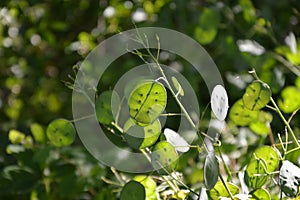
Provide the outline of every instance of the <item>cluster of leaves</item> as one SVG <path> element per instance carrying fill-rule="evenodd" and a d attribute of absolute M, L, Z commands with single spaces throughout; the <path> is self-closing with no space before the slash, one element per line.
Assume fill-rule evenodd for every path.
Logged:
<path fill-rule="evenodd" d="M 297 197 L 299 184 L 299 151 L 296 140 L 299 135 L 299 118 L 298 114 L 300 96 L 299 71 L 299 6 L 297 1 L 278 1 L 274 2 L 249 0 L 229 1 L 168 0 L 110 1 L 51 1 L 5 0 L 0 2 L 0 112 L 0 199 L 114 199 L 119 193 L 130 194 L 132 186 L 122 187 L 130 180 L 135 180 L 133 187 L 138 188 L 150 199 L 155 199 L 157 191 L 166 198 L 185 198 L 190 191 L 186 188 L 195 189 L 198 195 L 204 181 L 207 188 L 214 188 L 208 193 L 212 199 L 221 195 L 230 198 L 227 188 L 237 199 L 241 193 L 259 198 L 268 192 L 272 199 L 279 199 L 278 194 L 283 194 L 292 198 Z M 143 175 L 135 177 L 108 169 L 98 164 L 75 139 L 72 122 L 61 118 L 71 118 L 71 94 L 61 83 L 71 71 L 71 66 L 78 62 L 92 50 L 98 42 L 117 32 L 133 27 L 132 20 L 138 26 L 160 26 L 180 31 L 195 38 L 209 51 L 225 78 L 226 87 L 231 101 L 244 97 L 232 106 L 230 113 L 236 113 L 233 108 L 238 110 L 239 119 L 235 119 L 231 114 L 225 128 L 219 129 L 221 146 L 214 148 L 222 152 L 222 156 L 216 156 L 224 163 L 217 167 L 215 155 L 209 154 L 211 159 L 204 159 L 198 148 L 182 147 L 175 147 L 175 154 L 181 154 L 176 169 L 187 187 L 180 186 L 180 190 L 171 188 L 157 175 Z M 200 108 L 204 109 L 209 99 L 209 94 L 203 91 L 203 82 L 188 66 L 184 60 L 170 54 L 162 57 L 162 62 L 176 68 L 187 77 L 199 98 Z M 135 149 L 151 147 L 152 151 L 157 141 L 170 141 L 174 138 L 184 144 L 179 134 L 167 129 L 167 135 L 150 134 L 149 140 L 135 140 L 123 133 L 125 144 Z M 119 69 L 108 70 L 103 78 L 103 88 L 108 88 L 116 82 L 120 75 L 138 63 L 136 57 L 122 57 L 115 63 Z M 260 94 L 246 90 L 248 97 L 242 94 L 249 83 L 255 88 L 264 83 L 268 84 L 279 109 L 272 104 L 260 109 L 261 100 L 253 102 Z M 127 130 L 138 129 L 140 133 L 148 134 L 149 127 L 137 124 L 133 116 L 126 126 Z M 216 177 L 206 176 L 219 168 L 227 187 L 220 180 L 214 185 Z M 249 66 L 254 67 L 261 80 L 254 83 L 252 77 L 247 74 Z M 278 165 L 270 164 L 271 157 L 261 152 L 262 150 L 278 156 Z M 113 119 L 103 114 L 97 118 L 106 126 Z M 169 126 L 176 130 L 176 119 Z M 268 87 L 264 84 L 260 91 L 269 91 Z M 201 198 L 205 198 L 206 192 L 201 192 Z M 155 129 L 160 130 L 158 123 L 156 121 Z M 185 90 L 178 89 L 181 96 Z M 236 176 L 244 171 L 246 175 Z M 218 108 L 213 112 L 218 113 Z M 243 180 L 247 185 L 243 186 Z"/>

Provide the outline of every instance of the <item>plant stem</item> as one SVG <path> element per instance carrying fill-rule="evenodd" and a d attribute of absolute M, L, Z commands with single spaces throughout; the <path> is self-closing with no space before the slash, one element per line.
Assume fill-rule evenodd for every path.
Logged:
<path fill-rule="evenodd" d="M 293 139 L 296 145 L 300 148 L 299 142 L 298 141 L 295 135 L 295 134 L 290 126 L 288 122 L 283 115 L 280 110 L 276 103 L 273 99 L 272 97 L 270 98 L 272 103 L 276 109 L 277 111 L 277 112 L 284 123 L 292 136 Z"/>
<path fill-rule="evenodd" d="M 223 184 L 231 199 L 234 200 L 234 198 L 231 192 L 223 178 L 219 173 L 219 179 L 220 177 L 221 181 Z"/>

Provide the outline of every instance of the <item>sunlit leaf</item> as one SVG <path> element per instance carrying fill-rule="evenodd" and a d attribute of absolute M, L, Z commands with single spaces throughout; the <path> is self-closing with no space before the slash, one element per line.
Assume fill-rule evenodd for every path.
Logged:
<path fill-rule="evenodd" d="M 156 82 L 149 82 L 149 81 L 138 85 L 132 92 L 130 95 L 128 102 L 129 106 L 129 110 L 131 118 L 135 120 L 139 125 L 146 125 L 152 123 L 164 110 L 166 105 L 167 99 L 167 95 L 165 87 L 160 83 Z"/>
<path fill-rule="evenodd" d="M 259 110 L 266 106 L 269 102 L 271 97 L 271 93 L 270 89 L 268 85 L 260 81 L 255 81 L 252 83 L 247 87 L 245 92 L 243 96 L 243 102 L 246 108 L 250 109 L 251 110 Z"/>
<path fill-rule="evenodd" d="M 214 153 L 210 151 L 206 157 L 204 165 L 204 178 L 205 184 L 207 189 L 210 190 L 214 187 L 218 180 L 219 172 L 219 163 Z"/>
<path fill-rule="evenodd" d="M 250 196 L 250 200 L 271 200 L 271 197 L 268 191 L 262 188 L 261 188 L 254 190 L 250 192 L 251 198 Z"/>
<path fill-rule="evenodd" d="M 219 200 L 221 196 L 222 197 L 230 197 L 230 196 L 225 187 L 221 181 L 219 181 L 215 184 L 214 188 L 209 191 L 208 192 L 209 197 L 213 200 Z M 239 193 L 239 189 L 238 186 L 237 186 L 232 183 L 227 182 L 226 184 L 232 195 L 235 195 Z"/>
<path fill-rule="evenodd" d="M 213 112 L 218 119 L 222 121 L 223 120 L 225 119 L 227 114 L 228 108 L 228 98 L 227 93 L 225 89 L 222 85 L 216 85 L 213 90 L 211 96 L 211 107 Z"/>
<path fill-rule="evenodd" d="M 286 195 L 289 197 L 294 197 L 298 194 L 299 190 L 300 182 L 300 168 L 289 161 L 288 160 L 284 160 L 282 165 L 280 169 L 280 176 L 279 174 L 280 184 L 281 188 L 285 195 Z"/>
<path fill-rule="evenodd" d="M 246 21 L 250 23 L 253 22 L 251 23 L 255 22 L 256 18 L 256 12 L 254 7 L 251 1 L 252 0 L 239 0 L 239 4 L 241 7 L 243 11 L 243 16 Z"/>
<path fill-rule="evenodd" d="M 170 173 L 176 168 L 178 160 L 178 155 L 175 149 L 171 144 L 166 141 L 161 141 L 154 146 L 151 156 L 151 162 L 154 169 L 159 171 L 160 174 L 166 174 Z"/>
<path fill-rule="evenodd" d="M 166 138 L 167 142 L 168 142 L 174 146 L 176 151 L 181 152 L 186 152 L 190 149 L 189 146 L 189 145 L 186 140 L 182 137 L 176 132 L 168 128 L 167 127 L 164 131 L 164 134 Z"/>
<path fill-rule="evenodd" d="M 275 171 L 279 163 L 279 159 L 278 154 L 276 151 L 276 150 L 269 146 L 261 146 L 255 150 L 253 154 L 254 154 L 251 159 L 250 162 L 254 161 L 256 159 L 262 159 L 265 161 L 267 168 L 266 167 L 268 173 Z"/>
<path fill-rule="evenodd" d="M 30 125 L 30 129 L 33 136 L 36 142 L 41 143 L 43 143 L 45 140 L 45 134 L 44 130 L 42 126 L 36 123 L 34 123 Z"/>
<path fill-rule="evenodd" d="M 182 96 L 184 96 L 184 91 L 182 87 L 178 81 L 173 75 L 171 78 L 171 79 L 174 86 L 178 93 Z"/>
<path fill-rule="evenodd" d="M 124 136 L 129 146 L 135 149 L 143 149 L 151 146 L 156 142 L 160 135 L 161 131 L 161 125 L 159 120 L 158 119 L 153 122 L 153 123 L 143 127 L 141 126 L 136 125 L 136 124 L 133 119 L 129 119 L 125 124 L 123 129 L 125 134 Z"/>
<path fill-rule="evenodd" d="M 246 108 L 244 104 L 242 99 L 241 99 L 237 101 L 236 101 L 234 105 L 231 108 L 229 114 L 230 119 L 237 125 L 243 126 L 247 126 L 248 125 L 253 121 L 257 120 L 259 111 L 252 111 Z"/>
<path fill-rule="evenodd" d="M 259 135 L 265 136 L 268 135 L 269 131 L 269 125 L 273 118 L 271 114 L 267 112 L 261 110 L 259 113 L 258 120 L 253 122 L 249 125 L 249 128 L 254 132 Z"/>
<path fill-rule="evenodd" d="M 272 148 L 268 146 L 264 146 L 257 148 L 254 152 L 248 165 L 246 170 L 245 177 L 246 182 L 250 187 L 254 188 L 258 188 L 262 186 L 267 180 L 267 174 L 273 172 L 277 167 L 279 163 L 279 158 L 277 152 Z"/>
<path fill-rule="evenodd" d="M 57 120 L 53 120 L 48 126 L 46 131 L 47 135 L 48 138 L 53 145 L 57 147 L 66 146 L 67 146 L 73 143 L 75 139 L 75 136 L 76 132 L 74 127 L 72 123 L 69 121 L 65 119 L 55 119 Z"/>
<path fill-rule="evenodd" d="M 136 181 L 130 181 L 124 185 L 120 194 L 120 200 L 139 200 L 144 199 L 146 198 L 146 194 L 144 186 L 140 183 Z"/>
<path fill-rule="evenodd" d="M 263 186 L 267 181 L 266 168 L 267 167 L 265 161 L 262 159 L 258 159 L 260 160 L 255 160 L 250 162 L 247 167 L 245 174 L 245 181 L 248 186 L 252 188 L 259 188 Z"/>
<path fill-rule="evenodd" d="M 300 108 L 300 89 L 296 87 L 292 86 L 290 86 L 284 88 L 281 94 L 281 99 L 278 100 L 278 105 L 281 110 L 286 113 L 291 113 Z"/>
<path fill-rule="evenodd" d="M 9 131 L 8 137 L 10 141 L 12 144 L 16 144 L 19 143 L 25 139 L 25 134 L 17 130 L 13 129 Z"/>
<path fill-rule="evenodd" d="M 146 194 L 146 199 L 144 200 L 154 200 L 158 199 L 156 197 L 156 191 L 157 185 L 155 181 L 149 176 L 142 175 L 138 175 L 133 178 L 133 180 L 134 180 L 141 183 L 144 186 Z"/>
<path fill-rule="evenodd" d="M 212 42 L 215 38 L 218 32 L 218 28 L 220 21 L 219 12 L 215 11 L 211 9 L 205 8 L 201 14 L 200 16 L 198 25 L 195 30 L 194 34 L 196 39 L 202 44 L 208 44 Z"/>
<path fill-rule="evenodd" d="M 269 131 L 268 125 L 266 123 L 258 122 L 260 121 L 257 121 L 250 123 L 249 128 L 255 133 L 259 135 L 264 136 L 268 135 Z"/>

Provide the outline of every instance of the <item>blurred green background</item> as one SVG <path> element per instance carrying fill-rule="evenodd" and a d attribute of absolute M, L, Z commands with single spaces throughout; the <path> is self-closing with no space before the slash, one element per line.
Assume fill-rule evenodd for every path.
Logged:
<path fill-rule="evenodd" d="M 71 104 L 72 91 L 64 85 L 65 80 L 70 82 L 69 75 L 74 77 L 73 66 L 79 64 L 97 44 L 114 34 L 137 27 L 155 26 L 177 30 L 197 40 L 210 54 L 223 76 L 231 104 L 241 96 L 246 85 L 252 80 L 248 73 L 251 68 L 255 68 L 262 80 L 269 84 L 275 97 L 279 97 L 283 86 L 294 84 L 296 78 L 300 73 L 300 42 L 290 42 L 300 36 L 300 3 L 296 0 L 281 1 L 235 0 L 220 1 L 214 0 L 137 0 L 133 1 L 105 0 L 47 0 L 43 1 L 31 0 L 1 0 L 0 5 L 0 173 L 0 199 L 114 199 L 117 194 L 113 192 L 116 188 L 104 182 L 101 177 L 112 177 L 111 171 L 100 165 L 85 151 L 78 138 L 72 146 L 59 149 L 52 147 L 45 137 L 44 131 L 50 121 L 56 118 L 72 119 Z M 198 96 L 201 110 L 209 103 L 209 96 L 201 77 L 197 76 L 188 64 L 181 58 L 169 55 L 161 62 L 174 66 L 189 79 Z M 111 88 L 122 74 L 134 66 L 143 63 L 137 56 L 125 55 L 112 64 L 120 68 L 108 70 L 102 80 L 101 91 Z M 271 122 L 275 132 L 283 127 L 276 118 Z M 14 133 L 21 137 L 17 140 L 8 137 Z M 191 177 L 190 183 L 198 182 Z M 184 46 L 179 40 L 178 45 Z M 298 122 L 292 122 L 297 126 Z"/>

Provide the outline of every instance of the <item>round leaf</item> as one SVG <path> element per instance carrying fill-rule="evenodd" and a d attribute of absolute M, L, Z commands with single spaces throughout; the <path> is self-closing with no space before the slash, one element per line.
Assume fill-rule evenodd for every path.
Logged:
<path fill-rule="evenodd" d="M 112 109 L 116 109 L 118 106 L 118 102 L 117 104 L 118 98 L 118 97 L 116 93 L 112 91 L 104 91 L 104 92 L 100 94 L 98 98 L 96 100 L 96 106 L 95 104 L 96 114 L 97 118 L 100 123 L 107 125 L 111 124 L 114 120 Z M 114 102 L 111 101 L 114 100 Z M 112 106 L 113 103 L 113 108 Z"/>
<path fill-rule="evenodd" d="M 167 94 L 165 88 L 161 83 L 155 82 L 149 82 L 149 81 L 138 85 L 132 92 L 130 95 L 128 103 L 129 105 L 129 110 L 131 118 L 133 118 L 140 125 L 144 125 L 151 124 L 164 110 L 166 105 L 167 99 Z"/>
<path fill-rule="evenodd" d="M 164 131 L 164 134 L 166 138 L 167 142 L 171 143 L 175 148 L 176 151 L 181 152 L 186 152 L 190 149 L 189 146 L 189 145 L 186 140 L 177 133 L 174 131 L 170 129 L 166 128 Z"/>
<path fill-rule="evenodd" d="M 216 85 L 213 90 L 211 96 L 211 107 L 213 112 L 218 119 L 222 121 L 223 120 L 225 119 L 227 114 L 228 108 L 228 98 L 227 93 L 225 89 L 222 85 Z"/>
<path fill-rule="evenodd" d="M 300 89 L 296 87 L 290 86 L 285 88 L 284 88 L 281 94 L 281 98 L 278 102 L 278 105 L 281 110 L 286 113 L 291 113 L 295 111 L 300 108 Z"/>
<path fill-rule="evenodd" d="M 146 198 L 146 194 L 144 186 L 140 183 L 136 181 L 130 181 L 124 185 L 120 194 L 120 200 L 141 200 Z"/>
<path fill-rule="evenodd" d="M 266 165 L 264 161 L 262 160 L 257 160 L 250 162 L 247 167 L 245 175 L 245 181 L 248 186 L 252 188 L 259 188 L 263 186 L 266 183 L 267 179 L 266 170 L 265 172 Z"/>
<path fill-rule="evenodd" d="M 214 153 L 213 152 L 209 152 L 209 153 L 206 157 L 204 165 L 204 178 L 205 184 L 208 190 L 210 190 L 214 187 L 218 180 L 219 172 L 219 163 Z"/>
<path fill-rule="evenodd" d="M 159 120 L 158 119 L 153 122 L 153 123 L 143 127 L 136 125 L 134 121 L 130 118 L 125 124 L 123 129 L 125 134 L 124 136 L 129 146 L 135 149 L 143 149 L 151 146 L 156 142 L 160 135 L 161 131 L 161 125 Z"/>
<path fill-rule="evenodd" d="M 75 133 L 76 135 L 75 129 L 72 123 L 69 121 L 65 119 L 56 119 L 49 124 L 46 131 L 47 136 L 52 144 L 55 146 L 59 147 L 63 146 L 67 146 L 73 143 L 75 139 Z"/>
<path fill-rule="evenodd" d="M 231 108 L 229 114 L 230 119 L 237 125 L 243 126 L 247 126 L 248 125 L 253 121 L 255 121 L 258 117 L 258 111 L 252 111 L 248 109 L 244 106 L 243 102 L 240 98 Z"/>
<path fill-rule="evenodd" d="M 255 190 L 254 190 L 250 192 L 251 198 L 250 196 L 250 200 L 271 200 L 271 196 L 270 196 L 269 192 L 262 188 L 260 188 Z"/>
<path fill-rule="evenodd" d="M 267 168 L 266 168 L 269 173 L 275 171 L 279 163 L 279 158 L 277 152 L 271 147 L 267 146 L 263 146 L 258 148 L 254 151 L 254 155 L 256 156 L 252 156 L 250 162 L 254 161 L 257 159 L 262 159 L 265 161 Z"/>
<path fill-rule="evenodd" d="M 218 181 L 215 185 L 213 189 L 212 189 L 208 192 L 209 196 L 212 200 L 219 200 L 221 196 L 222 197 L 230 197 L 230 196 L 225 187 L 221 181 Z M 226 184 L 232 195 L 235 195 L 239 193 L 239 187 L 231 183 L 227 182 Z"/>
<path fill-rule="evenodd" d="M 178 81 L 173 75 L 171 78 L 171 79 L 174 86 L 178 93 L 182 96 L 184 96 L 184 91 L 182 87 Z"/>
<path fill-rule="evenodd" d="M 255 81 L 252 83 L 247 87 L 245 92 L 243 96 L 243 102 L 246 108 L 250 109 L 251 110 L 259 110 L 266 106 L 269 102 L 271 97 L 271 91 L 268 85 L 260 81 Z"/>
<path fill-rule="evenodd" d="M 154 169 L 159 171 L 160 174 L 166 174 L 170 173 L 176 168 L 178 160 L 178 155 L 175 149 L 169 142 L 165 141 L 161 141 L 154 146 L 151 156 L 151 162 Z"/>

